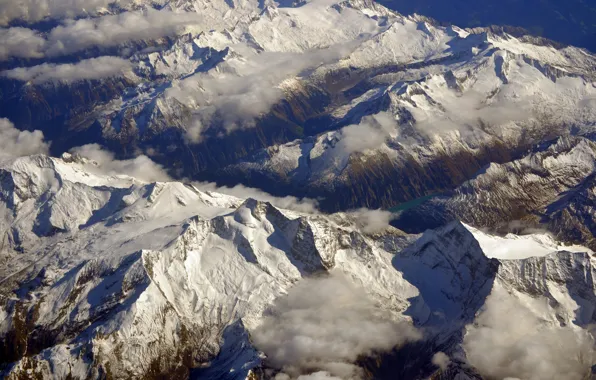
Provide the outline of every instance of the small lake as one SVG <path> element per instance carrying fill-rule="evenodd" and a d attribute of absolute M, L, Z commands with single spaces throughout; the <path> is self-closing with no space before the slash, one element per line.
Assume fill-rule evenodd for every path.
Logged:
<path fill-rule="evenodd" d="M 417 206 L 421 204 L 430 199 L 440 196 L 444 194 L 433 194 L 425 196 L 424 196 L 410 201 L 399 204 L 389 209 L 388 211 L 393 212 L 395 212 L 404 211 Z"/>

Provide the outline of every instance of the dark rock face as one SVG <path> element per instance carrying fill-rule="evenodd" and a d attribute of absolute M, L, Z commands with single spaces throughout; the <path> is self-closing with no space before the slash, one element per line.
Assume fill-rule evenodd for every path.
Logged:
<path fill-rule="evenodd" d="M 594 216 L 594 156 L 596 145 L 590 140 L 581 137 L 559 138 L 551 143 L 537 147 L 535 151 L 521 159 L 500 165 L 493 164 L 474 178 L 457 187 L 451 196 L 437 197 L 429 200 L 420 205 L 401 213 L 394 225 L 409 232 L 418 232 L 439 226 L 449 221 L 458 219 L 476 226 L 507 232 L 518 226 L 522 229 L 535 227 L 546 228 L 563 241 L 585 244 L 594 249 L 594 234 L 596 230 Z"/>
<path fill-rule="evenodd" d="M 360 207 L 385 208 L 430 194 L 451 190 L 470 178 L 479 170 L 491 162 L 504 163 L 516 158 L 527 149 L 530 141 L 520 141 L 519 146 L 507 146 L 497 141 L 481 147 L 474 152 L 463 150 L 454 154 L 440 154 L 423 163 L 406 152 L 399 164 L 381 153 L 364 164 L 355 157 L 344 171 L 335 181 L 317 184 L 307 178 L 297 183 L 284 175 L 269 171 L 251 170 L 236 163 L 256 161 L 268 156 L 267 149 L 297 139 L 303 139 L 340 126 L 337 121 L 320 116 L 337 95 L 326 89 L 314 85 L 290 96 L 275 105 L 271 112 L 259 119 L 253 128 L 237 130 L 223 137 L 214 132 L 200 143 L 194 144 L 188 142 L 183 131 L 184 118 L 168 119 L 155 104 L 107 115 L 108 123 L 102 126 L 98 119 L 99 110 L 133 84 L 123 80 L 108 80 L 99 82 L 82 82 L 74 86 L 52 85 L 18 87 L 16 82 L 3 81 L 2 85 L 5 90 L 0 100 L 7 107 L 1 107 L 0 116 L 9 118 L 27 129 L 40 129 L 51 143 L 52 154 L 58 155 L 74 147 L 90 143 L 99 143 L 114 151 L 121 158 L 128 158 L 140 152 L 151 151 L 152 159 L 165 166 L 174 177 L 184 177 L 216 182 L 221 185 L 233 186 L 239 183 L 264 190 L 276 195 L 321 198 L 321 209 L 330 212 Z M 151 125 L 142 124 L 147 120 L 153 120 Z M 375 105 L 383 109 L 383 101 Z"/>

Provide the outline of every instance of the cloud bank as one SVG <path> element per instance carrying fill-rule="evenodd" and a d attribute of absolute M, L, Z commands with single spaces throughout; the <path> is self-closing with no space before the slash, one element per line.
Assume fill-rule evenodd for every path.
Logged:
<path fill-rule="evenodd" d="M 36 154 L 47 154 L 49 149 L 49 144 L 44 141 L 44 136 L 42 132 L 38 130 L 32 131 L 20 131 L 15 128 L 14 124 L 5 118 L 0 118 L 0 158 L 5 157 L 15 157 Z"/>
<path fill-rule="evenodd" d="M 70 152 L 89 159 L 95 161 L 97 165 L 88 165 L 88 170 L 108 175 L 127 175 L 146 182 L 167 181 L 172 180 L 162 166 L 154 162 L 148 157 L 144 155 L 137 156 L 136 158 L 127 160 L 119 160 L 115 159 L 114 154 L 105 150 L 97 144 L 90 144 L 74 148 Z"/>
<path fill-rule="evenodd" d="M 19 27 L 14 27 L 12 28 L 4 29 L 0 28 L 0 61 L 6 60 L 12 57 L 23 58 L 39 58 L 43 57 L 43 49 L 46 43 L 45 39 L 36 32 L 30 29 Z"/>
<path fill-rule="evenodd" d="M 72 17 L 87 14 L 94 14 L 97 9 L 105 7 L 111 4 L 122 4 L 129 3 L 133 0 L 0 0 L 0 25 L 6 25 L 14 20 L 19 20 L 31 22 L 40 21 L 47 17 L 53 18 Z"/>
<path fill-rule="evenodd" d="M 17 68 L 0 73 L 0 75 L 13 79 L 38 84 L 49 82 L 58 82 L 69 83 L 81 80 L 94 80 L 111 77 L 117 77 L 132 73 L 132 65 L 130 61 L 121 58 L 108 56 L 85 60 L 72 64 L 48 64 L 46 63 L 36 66 L 24 68 Z"/>
<path fill-rule="evenodd" d="M 405 322 L 400 323 L 392 320 L 372 302 L 364 290 L 354 285 L 341 274 L 333 274 L 326 277 L 305 279 L 289 290 L 288 295 L 277 300 L 272 307 L 270 315 L 265 316 L 262 324 L 252 334 L 254 344 L 267 355 L 267 360 L 271 366 L 283 370 L 278 379 L 361 379 L 362 370 L 353 364 L 360 355 L 370 354 L 374 351 L 386 351 L 410 341 L 418 340 L 422 336 L 412 325 Z"/>
<path fill-rule="evenodd" d="M 174 12 L 167 10 L 160 11 L 149 9 L 143 12 L 126 12 L 116 15 L 108 15 L 103 17 L 74 20 L 67 20 L 64 25 L 57 26 L 48 33 L 45 39 L 31 29 L 16 27 L 5 29 L 0 29 L 0 60 L 6 60 L 12 57 L 29 58 L 40 58 L 46 56 L 59 56 L 84 50 L 93 47 L 113 47 L 130 41 L 149 40 L 178 34 L 186 26 L 200 23 L 202 18 L 197 12 Z"/>
<path fill-rule="evenodd" d="M 359 41 L 349 43 L 334 45 L 327 48 L 299 53 L 275 52 L 262 52 L 258 54 L 246 46 L 238 45 L 233 48 L 243 55 L 242 59 L 232 58 L 226 62 L 229 66 L 229 72 L 214 75 L 209 73 L 198 73 L 178 83 L 167 92 L 167 96 L 172 97 L 193 108 L 200 108 L 195 115 L 195 120 L 188 132 L 189 139 L 194 142 L 200 141 L 204 126 L 211 124 L 213 118 L 221 119 L 225 130 L 229 132 L 236 129 L 254 126 L 254 119 L 270 110 L 272 106 L 284 97 L 283 81 L 299 76 L 306 70 L 337 61 L 350 53 L 358 45 Z"/>
<path fill-rule="evenodd" d="M 347 154 L 363 151 L 376 148 L 382 145 L 385 141 L 392 133 L 396 133 L 397 129 L 397 123 L 393 115 L 388 112 L 381 112 L 377 114 L 363 117 L 359 124 L 355 124 L 344 127 L 340 130 L 341 139 L 336 146 Z"/>
<path fill-rule="evenodd" d="M 473 325 L 468 326 L 463 345 L 469 362 L 484 376 L 497 379 L 514 378 L 529 380 L 553 380 L 557 379 L 580 380 L 589 373 L 596 359 L 593 337 L 585 330 L 559 326 L 558 322 L 548 323 L 539 317 L 548 314 L 546 302 L 534 305 L 534 311 L 504 291 L 497 288 L 487 299 L 485 307 Z"/>

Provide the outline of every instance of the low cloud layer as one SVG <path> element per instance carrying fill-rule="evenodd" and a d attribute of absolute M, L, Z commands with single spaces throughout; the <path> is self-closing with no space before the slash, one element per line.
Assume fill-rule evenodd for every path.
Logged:
<path fill-rule="evenodd" d="M 57 26 L 48 33 L 45 39 L 34 30 L 18 27 L 0 29 L 0 60 L 6 60 L 12 57 L 29 58 L 40 58 L 46 56 L 59 56 L 84 50 L 93 47 L 113 47 L 130 41 L 149 40 L 175 35 L 182 31 L 188 25 L 199 24 L 202 18 L 197 12 L 174 12 L 167 10 L 160 11 L 149 9 L 143 12 L 126 12 L 116 15 L 109 15 L 100 17 L 75 20 L 67 20 L 64 25 Z"/>
<path fill-rule="evenodd" d="M 0 118 L 0 158 L 7 157 L 13 157 L 24 156 L 34 154 L 47 154 L 49 149 L 49 144 L 45 142 L 43 133 L 38 130 L 32 131 L 19 131 L 9 119 Z"/>
<path fill-rule="evenodd" d="M 347 212 L 348 216 L 353 218 L 355 225 L 359 227 L 364 233 L 377 233 L 382 232 L 390 226 L 390 222 L 393 218 L 394 214 L 389 211 L 379 209 L 375 210 L 363 208 Z"/>
<path fill-rule="evenodd" d="M 261 201 L 268 202 L 277 207 L 285 209 L 308 213 L 318 213 L 318 203 L 316 200 L 308 198 L 301 198 L 301 199 L 291 196 L 281 197 L 277 197 L 258 189 L 248 187 L 241 185 L 237 185 L 233 187 L 218 187 L 215 183 L 203 182 L 198 182 L 193 184 L 202 191 L 210 191 L 235 196 L 242 199 L 251 198 Z"/>
<path fill-rule="evenodd" d="M 559 326 L 557 321 L 547 322 L 541 318 L 548 314 L 546 301 L 533 305 L 531 309 L 503 290 L 495 289 L 486 301 L 485 307 L 473 325 L 468 326 L 463 345 L 469 362 L 484 376 L 496 379 L 515 378 L 527 380 L 554 380 L 558 379 L 581 380 L 588 374 L 596 359 L 593 337 L 585 330 Z"/>
<path fill-rule="evenodd" d="M 364 290 L 354 285 L 342 275 L 334 274 L 327 277 L 304 279 L 291 289 L 286 296 L 277 300 L 272 307 L 270 315 L 265 316 L 262 324 L 251 334 L 255 345 L 267 355 L 267 360 L 270 365 L 281 370 L 278 380 L 287 379 L 361 379 L 362 370 L 353 364 L 359 356 L 392 349 L 407 342 L 421 339 L 421 334 L 410 324 L 405 322 L 399 323 L 392 320 L 374 304 Z"/>
<path fill-rule="evenodd" d="M 98 164 L 96 165 L 89 165 L 89 170 L 108 175 L 127 175 L 146 182 L 167 181 L 172 180 L 162 166 L 154 162 L 148 157 L 144 155 L 137 156 L 136 158 L 127 160 L 119 160 L 115 159 L 114 154 L 101 148 L 98 144 L 90 144 L 72 149 L 71 152 L 94 161 Z"/>
<path fill-rule="evenodd" d="M 49 82 L 59 82 L 68 83 L 80 80 L 95 80 L 105 78 L 122 76 L 132 73 L 132 65 L 130 61 L 121 58 L 108 56 L 85 60 L 72 64 L 43 64 L 36 66 L 24 68 L 18 68 L 2 72 L 0 75 L 13 79 L 38 84 Z"/>
<path fill-rule="evenodd" d="M 199 23 L 201 19 L 200 14 L 193 12 L 182 12 L 178 13 L 165 10 L 159 11 L 150 9 L 142 13 L 138 12 L 126 12 L 116 15 L 111 15 L 93 19 L 83 19 L 68 22 L 64 25 L 54 28 L 48 35 L 46 54 L 52 56 L 61 55 L 83 50 L 94 46 L 105 47 L 116 46 L 128 41 L 141 40 L 150 40 L 166 36 L 175 35 L 185 26 Z"/>
<path fill-rule="evenodd" d="M 328 372 L 324 371 L 321 371 L 310 374 L 297 376 L 297 380 L 343 380 L 339 377 L 333 376 Z M 275 380 L 291 380 L 290 376 L 284 373 L 276 374 Z"/>
<path fill-rule="evenodd" d="M 189 139 L 194 142 L 200 141 L 204 126 L 211 124 L 214 118 L 220 119 L 226 132 L 241 128 L 254 126 L 254 119 L 260 115 L 269 111 L 272 106 L 284 97 L 282 81 L 298 76 L 306 70 L 337 61 L 350 53 L 360 43 L 356 41 L 350 43 L 335 45 L 327 48 L 299 53 L 267 52 L 256 53 L 246 46 L 240 45 L 233 47 L 243 55 L 244 59 L 231 59 L 227 62 L 230 72 L 214 75 L 202 73 L 196 74 L 178 83 L 168 91 L 167 95 L 191 107 L 200 109 L 195 115 L 194 123 L 189 127 L 188 134 Z"/>
<path fill-rule="evenodd" d="M 412 108 L 411 112 L 416 120 L 416 128 L 422 132 L 432 135 L 458 130 L 463 131 L 477 127 L 481 122 L 488 126 L 499 126 L 511 122 L 528 120 L 533 116 L 531 103 L 520 100 L 515 101 L 502 99 L 494 104 L 485 103 L 486 95 L 473 90 L 469 90 L 465 94 L 460 94 L 453 91 L 444 91 L 439 98 L 442 114 L 429 115 L 423 109 Z"/>
<path fill-rule="evenodd" d="M 43 57 L 43 49 L 46 43 L 45 39 L 36 32 L 30 29 L 19 27 L 14 27 L 12 28 L 4 29 L 0 28 L 0 61 L 6 60 L 12 57 L 23 58 L 39 58 Z"/>
<path fill-rule="evenodd" d="M 362 118 L 360 123 L 347 126 L 341 129 L 341 139 L 337 146 L 348 154 L 354 153 L 376 148 L 382 145 L 389 136 L 397 131 L 397 123 L 393 115 L 388 112 L 380 112 L 380 113 Z"/>
<path fill-rule="evenodd" d="M 94 14 L 97 9 L 118 3 L 121 4 L 129 3 L 133 0 L 0 0 L 0 25 L 3 26 L 14 20 L 18 20 L 30 22 L 34 22 L 42 20 L 47 17 L 51 18 L 72 17 L 87 14 Z"/>
<path fill-rule="evenodd" d="M 448 367 L 450 363 L 450 358 L 443 352 L 438 352 L 433 355 L 431 362 L 442 370 L 446 370 Z"/>

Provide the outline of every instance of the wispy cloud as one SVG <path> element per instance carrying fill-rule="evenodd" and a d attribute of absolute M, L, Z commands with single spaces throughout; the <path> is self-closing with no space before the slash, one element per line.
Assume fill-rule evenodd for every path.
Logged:
<path fill-rule="evenodd" d="M 65 25 L 54 28 L 48 35 L 46 54 L 50 56 L 67 54 L 95 46 L 104 47 L 116 46 L 128 41 L 154 39 L 177 34 L 184 26 L 201 23 L 201 16 L 196 12 L 174 12 L 166 10 L 158 11 L 150 9 L 144 12 L 126 12 L 116 15 L 112 15 L 89 19 L 82 19 L 74 21 L 68 21 Z"/>
<path fill-rule="evenodd" d="M 486 96 L 473 90 L 468 90 L 465 94 L 460 94 L 453 91 L 445 91 L 441 93 L 440 104 L 432 107 L 432 113 L 427 113 L 426 109 L 415 107 L 410 109 L 416 121 L 415 125 L 418 130 L 429 135 L 434 135 L 457 130 L 463 131 L 475 128 L 482 122 L 487 125 L 498 126 L 511 122 L 525 121 L 533 117 L 533 110 L 531 104 L 523 100 L 508 100 L 502 99 L 496 102 L 492 103 L 486 101 Z"/>
<path fill-rule="evenodd" d="M 49 144 L 45 142 L 43 133 L 38 130 L 32 131 L 18 131 L 12 122 L 4 118 L 0 118 L 0 157 L 7 157 L 24 156 L 34 154 L 47 154 L 49 149 Z"/>
<path fill-rule="evenodd" d="M 347 216 L 353 219 L 355 225 L 361 229 L 365 233 L 377 233 L 385 231 L 390 226 L 390 222 L 393 218 L 393 213 L 383 210 L 378 209 L 376 210 L 363 208 L 346 212 Z"/>
<path fill-rule="evenodd" d="M 563 379 L 574 380 L 585 379 L 596 359 L 594 348 L 594 339 L 586 330 L 561 326 L 557 320 L 549 322 L 544 319 L 548 314 L 547 299 L 528 299 L 532 306 L 522 303 L 504 290 L 496 288 L 486 301 L 485 307 L 473 325 L 468 326 L 463 345 L 469 362 L 484 376 L 497 379 L 512 378 L 531 380 Z"/>
<path fill-rule="evenodd" d="M 451 361 L 449 357 L 443 352 L 438 352 L 433 355 L 431 362 L 442 370 L 446 370 L 449 365 Z"/>
<path fill-rule="evenodd" d="M 388 112 L 381 112 L 377 114 L 363 117 L 359 124 L 355 124 L 347 126 L 341 129 L 340 134 L 340 140 L 336 147 L 348 154 L 354 153 L 376 148 L 380 146 L 393 134 L 397 133 L 397 123 L 393 115 Z"/>
<path fill-rule="evenodd" d="M 228 73 L 202 73 L 196 74 L 176 84 L 167 92 L 167 96 L 172 97 L 197 110 L 194 124 L 189 128 L 188 136 L 191 141 L 199 141 L 205 125 L 211 125 L 214 118 L 220 119 L 226 131 L 254 126 L 255 118 L 268 111 L 272 106 L 283 98 L 284 94 L 282 83 L 286 80 L 298 76 L 306 70 L 337 61 L 350 53 L 357 46 L 358 41 L 335 45 L 326 48 L 299 53 L 267 52 L 256 53 L 247 47 L 236 46 L 244 56 L 240 59 L 227 59 Z"/>
<path fill-rule="evenodd" d="M 122 4 L 129 3 L 133 0 L 0 0 L 0 25 L 5 25 L 14 20 L 18 20 L 30 22 L 34 22 L 42 20 L 47 17 L 52 18 L 71 17 L 88 14 L 94 14 L 97 9 L 116 3 Z"/>
<path fill-rule="evenodd" d="M 277 207 L 290 210 L 312 214 L 318 212 L 318 203 L 316 200 L 308 198 L 299 198 L 291 196 L 277 197 L 258 189 L 248 187 L 241 185 L 237 185 L 233 187 L 218 187 L 215 183 L 203 182 L 194 183 L 196 187 L 203 191 L 210 191 L 235 196 L 242 199 L 251 198 L 261 201 L 268 202 Z"/>
<path fill-rule="evenodd" d="M 253 340 L 257 347 L 266 354 L 269 364 L 284 371 L 280 378 L 309 379 L 361 379 L 361 369 L 354 364 L 358 357 L 377 351 L 389 350 L 406 342 L 420 339 L 421 335 L 410 323 L 394 321 L 375 305 L 363 289 L 356 286 L 342 275 L 337 273 L 326 277 L 305 279 L 289 290 L 287 296 L 277 300 L 273 306 L 270 315 L 266 315 L 261 325 L 252 334 Z"/>
<path fill-rule="evenodd" d="M 0 60 L 5 60 L 12 57 L 31 58 L 38 58 L 46 56 L 59 56 L 84 50 L 93 47 L 108 47 L 117 46 L 129 41 L 144 40 L 150 40 L 178 34 L 186 26 L 200 23 L 202 18 L 197 12 L 174 12 L 167 10 L 160 11 L 149 9 L 143 12 L 126 12 L 116 15 L 108 15 L 103 17 L 74 20 L 67 20 L 64 25 L 57 26 L 48 33 L 46 38 L 41 37 L 36 31 L 30 29 L 17 27 L 5 29 L 0 29 Z"/>
<path fill-rule="evenodd" d="M 107 175 L 127 175 L 147 182 L 164 181 L 172 180 L 162 166 L 154 162 L 148 157 L 144 155 L 139 155 L 133 159 L 123 160 L 117 160 L 112 152 L 107 151 L 97 144 L 90 144 L 79 147 L 73 148 L 71 152 L 94 161 L 97 165 L 88 165 L 88 170 Z"/>
<path fill-rule="evenodd" d="M 42 64 L 37 66 L 22 68 L 17 68 L 1 72 L 0 75 L 13 79 L 38 84 L 49 82 L 57 82 L 68 83 L 83 80 L 92 80 L 105 78 L 122 76 L 132 73 L 132 65 L 130 61 L 117 57 L 111 57 L 107 56 L 85 60 L 72 64 Z"/>

